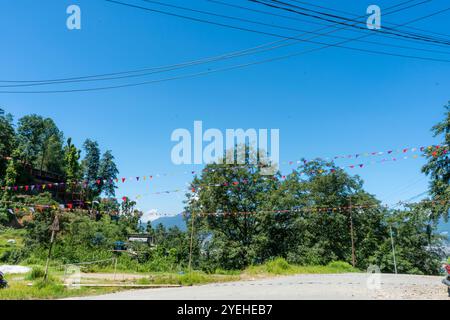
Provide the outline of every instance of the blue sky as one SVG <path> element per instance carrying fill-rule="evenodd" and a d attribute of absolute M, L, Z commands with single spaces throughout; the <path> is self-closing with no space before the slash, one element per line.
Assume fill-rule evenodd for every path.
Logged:
<path fill-rule="evenodd" d="M 337 48 L 327 49 L 279 61 L 206 76 L 135 87 L 103 91 L 53 94 L 0 94 L 0 105 L 18 118 L 30 112 L 52 117 L 67 136 L 80 146 L 85 138 L 97 139 L 103 150 L 112 149 L 123 177 L 140 176 L 167 172 L 175 175 L 147 182 L 121 184 L 118 194 L 133 197 L 146 193 L 183 187 L 191 177 L 182 173 L 193 170 L 191 166 L 176 166 L 171 163 L 170 153 L 174 143 L 170 141 L 171 132 L 178 128 L 192 129 L 194 120 L 202 120 L 205 128 L 259 128 L 280 129 L 281 161 L 385 150 L 426 145 L 440 141 L 432 138 L 430 128 L 443 117 L 444 106 L 450 98 L 450 64 L 446 62 L 426 61 L 363 53 Z M 130 8 L 103 1 L 50 0 L 46 1 L 19 0 L 0 3 L 0 33 L 3 45 L 0 55 L 1 80 L 47 79 L 113 72 L 178 63 L 243 49 L 279 39 L 270 36 L 229 29 Z M 389 204 L 412 197 L 426 190 L 428 181 L 420 172 L 423 159 L 375 165 L 353 171 L 363 177 L 367 190 Z M 247 13 L 201 0 L 187 2 L 181 1 L 165 1 L 170 3 L 298 28 L 313 30 L 321 27 L 296 21 Z M 182 209 L 183 193 L 144 197 L 137 202 L 143 211 L 155 209 L 163 213 L 179 213 Z M 249 62 L 318 47 L 313 44 L 301 43 L 294 46 L 259 55 L 192 68 L 189 72 L 199 72 L 214 68 Z M 426 4 L 385 17 L 382 21 L 400 24 L 449 6 L 444 0 L 434 0 Z M 314 3 L 363 15 L 368 5 L 375 2 L 383 8 L 392 5 L 393 1 L 372 1 L 328 0 Z M 414 27 L 442 33 L 450 33 L 448 12 L 416 23 Z M 78 4 L 82 11 L 82 29 L 70 31 L 66 28 L 66 7 L 71 4 Z M 449 54 L 433 53 L 350 43 L 349 46 L 447 59 Z M 408 42 L 371 37 L 367 40 L 445 51 L 449 49 Z M 178 74 L 172 73 L 114 82 L 119 83 L 156 79 Z M 250 27 L 292 35 L 296 33 L 255 26 Z M 128 2 L 161 9 L 165 7 L 128 0 Z M 355 32 L 339 31 L 338 35 L 356 37 Z M 87 83 L 78 87 L 99 86 L 103 84 Z M 244 1 L 234 0 L 229 3 L 248 5 Z M 327 38 L 320 41 L 338 41 Z"/>

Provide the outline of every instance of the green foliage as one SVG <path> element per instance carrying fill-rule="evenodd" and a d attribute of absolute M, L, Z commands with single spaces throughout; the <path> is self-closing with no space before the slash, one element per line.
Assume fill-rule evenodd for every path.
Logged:
<path fill-rule="evenodd" d="M 27 274 L 26 273 L 25 279 L 28 280 L 35 280 L 43 278 L 45 274 L 45 270 L 42 267 L 38 266 L 33 266 L 31 271 Z"/>
<path fill-rule="evenodd" d="M 449 150 L 450 140 L 450 101 L 445 107 L 446 111 L 444 120 L 439 123 L 432 128 L 435 137 L 440 136 L 443 140 L 441 145 L 446 145 L 446 147 L 426 149 L 425 152 L 428 162 L 421 170 L 431 177 L 430 193 L 435 203 L 431 208 L 433 213 L 432 217 L 436 222 L 442 217 L 447 221 L 449 216 L 450 206 L 450 154 Z"/>
<path fill-rule="evenodd" d="M 23 257 L 22 254 L 23 243 L 23 239 L 25 235 L 25 230 L 19 230 L 11 228 L 8 228 L 0 226 L 0 263 L 15 264 L 21 261 Z M 15 243 L 8 243 L 9 239 L 15 241 Z"/>
<path fill-rule="evenodd" d="M 15 133 L 14 128 L 12 123 L 13 119 L 12 115 L 6 114 L 4 110 L 0 108 L 0 181 L 1 185 L 5 185 L 3 180 L 5 173 L 7 162 L 6 158 L 10 156 L 15 148 L 16 144 Z"/>
<path fill-rule="evenodd" d="M 418 204 L 409 206 L 406 210 L 397 210 L 385 219 L 392 226 L 396 252 L 396 258 L 399 273 L 426 274 L 439 274 L 440 265 L 440 261 L 443 254 L 441 247 L 443 237 L 437 234 L 436 229 L 436 223 L 430 219 L 431 212 L 426 205 Z M 372 257 L 370 259 L 372 263 L 378 265 L 383 272 L 394 272 L 392 245 L 390 238 L 386 238 L 379 246 Z"/>
<path fill-rule="evenodd" d="M 63 170 L 61 159 L 63 159 L 63 134 L 57 127 L 53 120 L 49 118 L 44 118 L 34 114 L 25 116 L 19 120 L 17 132 L 18 148 L 21 157 L 26 163 L 31 165 L 36 169 L 49 171 L 62 174 Z"/>
<path fill-rule="evenodd" d="M 64 149 L 64 167 L 65 175 L 67 180 L 68 188 L 68 192 L 72 192 L 76 191 L 78 187 L 73 185 L 73 183 L 79 181 L 81 177 L 81 166 L 79 162 L 81 156 L 80 155 L 81 151 L 76 148 L 72 143 L 71 137 L 67 140 L 67 144 Z"/>
<path fill-rule="evenodd" d="M 111 151 L 109 150 L 104 153 L 100 162 L 98 176 L 101 180 L 102 190 L 107 197 L 115 197 L 115 190 L 117 187 L 115 184 L 114 180 L 117 179 L 119 172 L 116 165 L 114 161 L 114 157 Z M 108 181 L 105 183 L 102 181 L 104 180 Z"/>
<path fill-rule="evenodd" d="M 358 272 L 359 270 L 354 268 L 346 262 L 338 261 L 333 261 L 325 266 L 318 265 L 300 266 L 302 265 L 289 264 L 285 259 L 281 258 L 276 258 L 265 263 L 260 265 L 254 265 L 247 268 L 244 273 L 251 275 L 282 275 L 305 274 L 324 274 L 347 273 Z"/>
<path fill-rule="evenodd" d="M 101 194 L 101 186 L 97 182 L 99 177 L 100 159 L 100 151 L 98 143 L 87 138 L 83 145 L 85 153 L 85 157 L 83 161 L 84 179 L 88 182 L 89 190 L 88 195 L 88 199 L 91 200 L 97 197 Z"/>
<path fill-rule="evenodd" d="M 354 240 L 356 267 L 363 271 L 371 264 L 378 264 L 384 272 L 394 272 L 390 231 L 392 227 L 399 273 L 437 274 L 439 269 L 441 238 L 437 235 L 436 224 L 440 217 L 448 218 L 449 200 L 450 164 L 449 155 L 445 148 L 437 150 L 424 150 L 429 162 L 422 170 L 432 178 L 431 193 L 435 202 L 422 202 L 401 210 L 389 211 L 372 195 L 365 191 L 360 177 L 349 175 L 331 162 L 320 160 L 304 161 L 290 174 L 282 179 L 280 173 L 265 177 L 256 161 L 266 163 L 246 145 L 237 147 L 246 150 L 242 165 L 211 164 L 191 182 L 194 192 L 187 195 L 186 204 L 188 232 L 175 228 L 166 229 L 161 225 L 154 227 L 149 224 L 146 231 L 155 238 L 156 246 L 152 247 L 142 244 L 128 244 L 129 253 L 112 253 L 116 241 L 126 242 L 128 234 L 140 232 L 139 223 L 143 213 L 136 209 L 136 202 L 126 199 L 120 204 L 114 198 L 118 171 L 111 150 L 102 155 L 98 143 L 89 139 L 84 144 L 85 157 L 80 164 L 80 152 L 69 139 L 63 149 L 63 134 L 51 119 L 30 115 L 19 119 L 17 134 L 12 124 L 12 117 L 0 110 L 0 182 L 8 186 L 33 183 L 35 178 L 30 175 L 30 167 L 62 174 L 67 178 L 68 192 L 81 194 L 92 203 L 89 213 L 80 210 L 62 214 L 56 210 L 60 203 L 55 194 L 32 192 L 26 195 L 6 190 L 2 195 L 3 202 L 13 200 L 25 206 L 38 204 L 46 205 L 35 211 L 30 219 L 24 219 L 24 230 L 18 247 L 8 247 L 2 243 L 2 233 L 11 232 L 6 229 L 0 229 L 0 261 L 10 263 L 44 264 L 48 252 L 50 236 L 49 227 L 58 214 L 61 228 L 56 236 L 52 257 L 52 266 L 105 259 L 109 262 L 90 265 L 85 271 L 112 270 L 111 259 L 117 257 L 117 268 L 124 271 L 173 273 L 165 278 L 149 279 L 150 284 L 161 281 L 190 284 L 207 282 L 215 271 L 229 278 L 242 270 L 252 274 L 276 274 L 352 272 L 357 270 L 349 265 L 352 260 L 352 240 Z M 0 207 L 0 224 L 16 225 L 21 216 L 2 203 Z M 435 135 L 444 135 L 444 143 L 450 144 L 450 106 L 447 106 L 446 119 L 433 128 Z M 193 268 L 202 272 L 172 275 L 188 270 L 191 242 L 191 231 L 193 235 Z M 40 290 L 58 291 L 58 284 L 38 284 Z M 87 180 L 87 189 L 72 183 L 80 179 Z M 228 151 L 224 157 L 237 159 L 237 154 Z M 206 212 L 218 213 L 206 217 L 200 214 Z M 30 278 L 40 279 L 38 270 Z M 251 212 L 251 214 L 228 214 L 238 212 Z M 221 185 L 212 189 L 208 185 Z"/>

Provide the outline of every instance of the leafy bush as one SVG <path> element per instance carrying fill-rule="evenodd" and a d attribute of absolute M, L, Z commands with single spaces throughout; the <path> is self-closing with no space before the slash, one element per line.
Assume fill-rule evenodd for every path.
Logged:
<path fill-rule="evenodd" d="M 332 269 L 336 269 L 336 271 L 343 272 L 355 272 L 355 268 L 353 268 L 353 266 L 346 262 L 340 261 L 335 261 L 331 262 L 326 266 Z"/>
<path fill-rule="evenodd" d="M 44 269 L 38 266 L 33 266 L 32 269 L 25 277 L 26 280 L 34 280 L 38 279 L 43 278 L 45 273 Z"/>
<path fill-rule="evenodd" d="M 266 263 L 266 268 L 269 273 L 274 274 L 285 274 L 289 269 L 290 271 L 291 267 L 287 261 L 283 258 L 277 258 L 273 260 Z"/>

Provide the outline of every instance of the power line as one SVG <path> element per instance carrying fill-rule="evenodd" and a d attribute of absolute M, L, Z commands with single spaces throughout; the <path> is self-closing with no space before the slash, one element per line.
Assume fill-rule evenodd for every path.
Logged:
<path fill-rule="evenodd" d="M 318 22 L 313 20 L 301 19 L 297 17 L 293 16 L 284 15 L 272 12 L 269 12 L 251 8 L 238 5 L 232 4 L 217 0 L 204 0 L 209 2 L 214 3 L 225 6 L 237 8 L 248 11 L 260 13 L 273 16 L 281 17 L 287 19 L 299 21 L 309 23 L 328 26 L 331 27 L 331 25 L 324 23 Z M 387 35 L 388 34 L 383 34 L 382 37 L 392 39 L 401 40 L 403 41 L 417 43 L 417 41 L 410 39 Z M 353 29 L 348 31 L 367 34 L 365 30 L 359 29 Z M 434 43 L 428 43 L 426 44 L 439 47 L 449 48 L 445 45 L 442 45 Z M 396 13 L 397 11 L 384 13 L 384 17 L 389 14 Z M 384 10 L 389 10 L 400 5 L 395 5 Z M 363 15 L 356 18 L 356 19 L 366 17 Z M 403 3 L 408 3 L 416 0 L 411 0 Z M 419 3 L 412 6 L 416 6 L 423 3 Z M 410 7 L 404 8 L 402 10 L 409 8 Z"/>
<path fill-rule="evenodd" d="M 400 57 L 445 62 L 449 62 L 449 60 L 437 59 L 420 57 L 393 53 L 348 47 L 340 45 L 341 44 L 372 35 L 371 34 L 335 44 L 316 42 L 325 46 L 273 58 L 221 68 L 200 72 L 153 80 L 136 83 L 118 85 L 92 88 L 57 90 L 33 91 L 0 91 L 0 93 L 7 93 L 12 94 L 17 93 L 24 94 L 29 93 L 33 94 L 48 93 L 64 93 L 87 92 L 132 87 L 181 79 L 192 78 L 219 72 L 239 69 L 250 66 L 281 60 L 331 47 L 338 47 L 356 51 Z M 126 3 L 110 0 L 106 0 L 104 1 L 113 2 L 122 5 L 149 11 L 155 11 L 152 9 L 133 5 Z M 441 13 L 450 10 L 450 8 L 444 9 L 413 20 L 415 22 Z M 410 21 L 402 25 L 406 25 L 413 22 Z M 295 38 L 291 38 L 295 40 L 300 40 Z"/>
<path fill-rule="evenodd" d="M 247 0 L 253 2 L 269 5 L 260 1 L 268 1 L 273 3 L 277 3 L 295 8 L 306 11 L 311 12 L 322 15 L 347 21 L 356 21 L 350 18 L 340 16 L 333 14 L 329 14 L 318 11 L 305 8 L 281 1 L 277 0 Z M 416 34 L 408 31 L 400 31 L 402 32 L 411 36 L 415 38 L 419 37 L 437 41 L 444 41 L 448 43 L 448 40 L 444 40 L 424 35 Z M 419 3 L 410 5 L 410 7 L 414 7 L 421 4 L 427 3 L 433 0 L 426 0 Z M 399 32 L 400 30 L 384 26 L 383 29 L 390 30 Z M 286 10 L 294 12 L 298 14 L 305 14 L 300 12 L 296 11 L 289 10 L 285 8 L 281 7 L 277 7 L 277 8 Z M 366 30 L 365 22 L 358 22 L 364 26 L 362 27 L 357 27 L 363 30 Z M 323 18 L 315 16 L 310 16 L 319 19 L 323 19 Z M 400 8 L 402 9 L 397 9 L 397 11 L 401 11 L 406 8 Z M 377 32 L 381 32 L 380 30 L 373 30 Z M 415 1 L 414 0 L 408 1 L 406 3 Z M 384 30 L 382 30 L 382 33 L 385 33 Z M 306 15 L 309 16 L 311 15 Z M 327 20 L 329 19 L 324 19 Z"/>
<path fill-rule="evenodd" d="M 284 2 L 272 0 L 272 3 L 262 2 L 265 0 L 248 0 L 248 1 L 261 4 L 273 8 L 283 10 L 293 13 L 318 19 L 339 24 L 344 25 L 351 26 L 363 30 L 367 30 L 367 28 L 362 26 L 350 25 L 346 22 L 338 21 L 328 18 L 326 18 L 313 14 L 303 12 L 289 8 L 274 4 L 273 2 L 278 3 L 284 4 Z M 409 33 L 401 33 L 390 31 L 384 31 L 389 29 L 394 30 L 396 29 L 385 27 L 381 30 L 370 30 L 373 32 L 380 34 L 389 34 L 410 39 L 414 39 L 420 41 L 450 45 L 450 41 L 431 38 L 426 36 L 416 35 L 412 35 Z M 344 17 L 340 17 L 340 19 L 351 21 L 355 21 Z M 432 0 L 426 0 L 419 4 L 426 3 Z M 330 16 L 334 17 L 336 15 L 326 14 L 326 16 Z M 295 7 L 299 6 L 289 5 Z M 359 22 L 360 24 L 364 22 Z"/>
<path fill-rule="evenodd" d="M 172 8 L 180 9 L 203 14 L 212 15 L 218 17 L 243 21 L 253 23 L 260 24 L 273 27 L 278 27 L 276 26 L 264 23 L 252 21 L 252 20 L 233 17 L 201 10 L 193 9 L 165 3 L 159 1 L 149 0 L 139 0 L 147 3 L 155 4 Z M 433 39 L 425 36 L 417 35 L 413 35 L 407 36 L 400 34 L 390 32 L 397 36 L 405 37 L 418 40 L 434 42 L 438 42 L 442 41 L 438 39 Z M 357 21 L 353 19 L 324 13 L 318 13 L 320 14 L 324 14 L 332 17 L 336 17 L 351 22 L 355 22 L 358 24 L 364 24 L 364 27 L 358 27 L 359 29 L 363 30 L 367 30 L 365 22 Z M 328 19 L 324 19 L 325 21 L 334 22 L 332 23 L 342 24 L 342 22 Z M 411 7 L 419 5 L 430 1 L 432 0 L 426 0 L 417 4 L 411 5 Z M 310 17 L 315 17 L 320 19 L 320 17 L 311 15 L 310 14 L 300 13 Z M 248 0 L 253 2 L 262 3 L 258 0 Z M 273 0 L 269 0 L 274 2 L 285 3 L 279 1 Z M 348 26 L 355 27 L 355 25 L 344 24 Z M 446 41 L 444 44 L 450 44 L 450 42 Z M 308 10 L 308 9 L 301 8 L 301 9 Z M 314 13 L 318 12 L 312 10 Z M 298 10 L 294 12 L 299 13 Z M 398 10 L 404 10 L 404 8 Z M 387 33 L 382 31 L 381 33 Z M 411 0 L 410 2 L 415 0 Z"/>
<path fill-rule="evenodd" d="M 77 80 L 93 79 L 89 81 L 99 81 L 132 77 L 138 77 L 147 75 L 175 70 L 195 65 L 206 63 L 257 53 L 273 50 L 285 46 L 289 46 L 296 43 L 290 43 L 283 45 L 263 49 L 264 47 L 278 43 L 286 42 L 288 39 L 283 40 L 279 40 L 254 47 L 221 55 L 208 58 L 191 61 L 183 63 L 158 67 L 146 68 L 128 71 L 93 75 L 55 79 L 39 80 L 0 80 L 0 82 L 11 83 L 26 83 L 28 84 L 23 86 L 30 86 L 30 84 L 38 83 L 55 84 L 60 83 L 83 82 Z M 141 74 L 132 75 L 125 77 L 120 76 L 118 77 L 108 77 L 112 76 L 129 74 L 131 73 L 141 73 Z M 389 10 L 405 3 L 411 2 L 411 0 L 392 6 L 385 10 Z M 327 25 L 327 27 L 319 29 L 316 32 L 332 27 L 331 25 Z M 415 48 L 410 49 L 429 51 L 427 49 Z M 304 33 L 295 37 L 297 38 L 304 35 Z M 446 53 L 448 52 L 436 51 L 438 53 Z M 410 47 L 397 46 L 396 47 L 408 48 Z M 0 86 L 1 87 L 14 87 L 12 86 Z M 394 46 L 394 45 L 383 44 L 383 45 Z M 150 71 L 152 72 L 143 73 L 146 71 Z M 355 40 L 359 42 L 364 40 Z M 211 1 L 219 3 L 218 1 Z M 386 15 L 391 13 L 389 11 Z M 94 79 L 96 78 L 103 78 L 101 79 Z M 370 43 L 376 43 L 368 41 Z"/>
<path fill-rule="evenodd" d="M 144 2 L 150 3 L 177 9 L 193 12 L 224 18 L 262 25 L 277 28 L 296 31 L 300 31 L 306 33 L 311 33 L 315 34 L 315 31 L 308 31 L 296 28 L 294 28 L 272 24 L 265 23 L 248 19 L 241 18 L 233 16 L 229 16 L 212 12 L 184 7 L 179 6 L 165 3 L 159 1 L 149 0 L 140 0 Z M 417 6 L 432 0 L 427 0 L 422 2 L 412 5 L 408 8 Z M 357 24 L 364 23 L 353 19 L 345 19 L 349 21 L 359 23 Z M 219 1 L 209 1 L 212 2 L 224 4 Z M 398 10 L 396 11 L 389 12 L 389 15 L 398 11 Z M 408 3 L 415 0 L 410 0 L 405 3 Z M 400 10 L 404 10 L 407 8 L 402 8 Z M 354 27 L 354 24 L 349 26 Z M 364 30 L 368 30 L 365 27 Z M 228 6 L 233 6 L 232 4 Z M 397 5 L 392 7 L 397 7 Z"/>
<path fill-rule="evenodd" d="M 58 79 L 37 82 L 35 81 L 27 81 L 26 83 L 10 85 L 0 85 L 0 88 L 23 87 L 27 87 L 48 85 L 72 83 L 106 81 L 147 76 L 148 75 L 171 71 L 197 65 L 250 54 L 252 49 L 249 49 L 237 54 L 232 53 L 228 55 L 224 55 L 185 63 L 176 65 L 156 68 L 147 69 L 151 72 L 146 72 L 136 73 L 139 71 L 131 71 L 124 73 L 111 74 L 114 76 L 100 75 L 96 77 L 91 76 L 74 78 Z M 348 40 L 357 41 L 372 44 L 405 49 L 409 49 L 430 52 L 445 54 L 450 54 L 450 52 L 441 51 L 419 48 L 390 44 L 376 42 L 339 36 L 330 36 L 329 33 L 320 33 L 316 31 L 309 31 L 293 28 L 289 28 L 287 29 L 304 32 L 301 35 L 310 34 Z M 259 24 L 280 28 L 286 28 L 276 25 L 263 23 L 250 20 L 227 16 L 204 11 L 177 6 L 169 5 L 156 1 L 142 0 L 144 1 L 191 11 L 198 12 L 205 14 Z M 135 73 L 130 75 L 129 73 Z"/>
<path fill-rule="evenodd" d="M 338 12 L 345 14 L 351 15 L 355 17 L 359 15 L 352 12 L 345 11 L 331 8 L 323 6 L 312 4 L 308 2 L 296 0 L 289 0 L 292 2 L 299 3 L 313 7 L 315 7 L 331 11 Z M 450 37 L 450 35 L 437 32 L 414 27 L 410 26 L 407 28 L 412 29 L 424 32 L 442 36 L 446 37 Z M 385 22 L 383 23 L 388 24 L 394 26 L 399 26 L 401 25 L 395 23 L 389 22 Z M 398 6 L 409 2 L 411 1 L 406 1 L 402 3 L 397 5 Z M 209 1 L 215 1 L 213 0 L 206 0 Z"/>

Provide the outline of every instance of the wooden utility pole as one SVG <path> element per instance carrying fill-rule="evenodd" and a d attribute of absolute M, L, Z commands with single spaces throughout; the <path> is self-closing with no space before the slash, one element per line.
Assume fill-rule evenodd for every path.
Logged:
<path fill-rule="evenodd" d="M 192 273 L 192 261 L 193 247 L 194 229 L 195 224 L 194 226 L 195 217 L 193 211 L 191 214 L 191 231 L 190 246 L 189 263 L 189 273 Z"/>
<path fill-rule="evenodd" d="M 57 214 L 56 214 L 53 221 L 52 225 L 50 227 L 51 232 L 52 230 L 51 236 L 50 245 L 47 258 L 44 276 L 44 281 L 46 281 L 48 277 L 48 273 L 49 263 L 51 258 L 51 254 L 53 246 L 54 240 L 55 240 L 56 232 L 58 232 L 60 228 L 59 225 L 59 219 Z"/>
<path fill-rule="evenodd" d="M 392 249 L 393 254 L 393 258 L 395 274 L 397 275 L 398 273 L 396 258 L 396 255 L 395 246 L 393 234 L 392 225 L 390 225 L 390 233 Z"/>
<path fill-rule="evenodd" d="M 356 252 L 355 248 L 354 229 L 353 223 L 352 206 L 352 199 L 350 195 L 350 206 L 349 208 L 350 224 L 351 242 L 352 244 L 352 263 L 353 267 L 356 267 Z"/>

